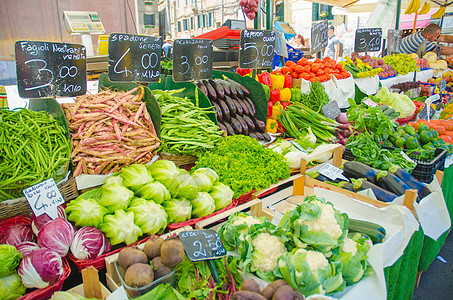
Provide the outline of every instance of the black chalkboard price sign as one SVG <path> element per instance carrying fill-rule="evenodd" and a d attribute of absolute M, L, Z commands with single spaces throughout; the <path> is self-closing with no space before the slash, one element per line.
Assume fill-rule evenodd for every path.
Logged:
<path fill-rule="evenodd" d="M 145 82 L 154 82 L 159 80 L 161 69 L 160 60 L 162 52 L 162 42 L 161 38 L 149 36 L 117 33 L 113 33 L 109 35 L 108 47 L 109 61 L 108 73 L 110 81 L 119 81 L 128 82 L 132 81 Z"/>
<path fill-rule="evenodd" d="M 209 39 L 176 39 L 173 45 L 173 70 L 172 74 L 174 82 L 180 82 L 197 80 L 202 79 L 210 79 L 212 75 L 213 42 Z"/>
<path fill-rule="evenodd" d="M 354 48 L 355 52 L 367 52 L 380 51 L 381 47 L 382 39 L 382 28 L 362 28 L 356 30 L 355 39 L 355 44 Z"/>
<path fill-rule="evenodd" d="M 327 47 L 328 41 L 328 23 L 325 19 L 325 21 L 323 21 L 313 25 L 311 29 L 311 53 L 314 54 L 320 51 L 326 47 Z"/>
<path fill-rule="evenodd" d="M 86 50 L 84 46 L 79 44 L 59 43 L 36 41 L 16 41 L 15 46 L 17 81 L 19 96 L 25 98 L 62 97 L 68 97 L 82 95 L 86 94 Z"/>
<path fill-rule="evenodd" d="M 277 37 L 275 32 L 270 30 L 259 30 L 245 29 L 241 31 L 240 41 L 239 62 L 240 68 L 259 69 L 257 68 L 272 68 L 274 56 L 276 39 Z"/>
<path fill-rule="evenodd" d="M 178 236 L 182 243 L 187 256 L 191 261 L 197 261 L 215 259 L 225 256 L 227 252 L 219 236 L 215 230 L 195 230 L 193 231 L 184 231 L 179 233 Z"/>

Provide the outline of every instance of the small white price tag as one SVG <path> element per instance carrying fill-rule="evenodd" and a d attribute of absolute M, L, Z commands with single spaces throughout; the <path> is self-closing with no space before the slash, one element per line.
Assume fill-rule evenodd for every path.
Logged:
<path fill-rule="evenodd" d="M 401 151 L 401 155 L 408 161 L 412 163 L 415 163 L 415 161 L 410 158 L 404 151 Z"/>
<path fill-rule="evenodd" d="M 370 99 L 368 98 L 364 100 L 363 99 L 363 104 L 364 102 L 367 106 L 371 107 L 375 107 L 379 105 Z"/>
<path fill-rule="evenodd" d="M 318 171 L 319 173 L 332 180 L 336 180 L 338 178 L 348 181 L 348 179 L 342 175 L 343 172 L 344 171 L 336 167 L 329 163 L 325 163 Z"/>
<path fill-rule="evenodd" d="M 39 216 L 45 213 L 50 217 L 54 219 L 58 217 L 57 207 L 65 202 L 53 178 L 44 181 L 23 190 L 24 195 L 33 211 L 36 216 Z"/>

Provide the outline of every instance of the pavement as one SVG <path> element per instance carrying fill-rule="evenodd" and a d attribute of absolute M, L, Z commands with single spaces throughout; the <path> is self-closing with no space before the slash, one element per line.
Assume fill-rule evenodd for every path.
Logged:
<path fill-rule="evenodd" d="M 441 249 L 438 256 L 424 273 L 422 273 L 419 285 L 414 291 L 412 300 L 426 300 L 430 299 L 443 300 L 449 300 L 453 299 L 453 233 L 450 233 L 447 238 L 445 243 Z"/>

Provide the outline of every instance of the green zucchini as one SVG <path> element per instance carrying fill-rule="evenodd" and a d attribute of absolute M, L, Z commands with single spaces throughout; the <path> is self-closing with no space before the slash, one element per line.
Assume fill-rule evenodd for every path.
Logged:
<path fill-rule="evenodd" d="M 382 243 L 384 240 L 386 232 L 384 228 L 381 226 L 370 222 L 352 219 L 349 219 L 349 224 L 348 226 L 349 232 L 357 232 L 362 233 L 368 235 L 374 244 L 378 243 Z"/>

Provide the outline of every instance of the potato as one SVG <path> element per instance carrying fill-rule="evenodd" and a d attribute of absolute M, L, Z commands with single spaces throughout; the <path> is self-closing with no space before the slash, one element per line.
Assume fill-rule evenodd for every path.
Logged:
<path fill-rule="evenodd" d="M 272 299 L 273 296 L 276 290 L 281 286 L 287 285 L 287 283 L 283 280 L 276 280 L 268 285 L 267 287 L 263 289 L 261 293 L 265 298 L 269 300 Z"/>
<path fill-rule="evenodd" d="M 304 298 L 298 291 L 294 290 L 291 286 L 287 285 L 283 285 L 285 286 L 280 286 L 275 292 L 272 298 L 272 300 L 303 300 Z"/>
<path fill-rule="evenodd" d="M 164 241 L 161 237 L 154 235 L 155 236 L 151 236 L 145 244 L 143 250 L 150 260 L 154 259 L 153 258 L 161 255 L 161 247 Z"/>
<path fill-rule="evenodd" d="M 160 278 L 171 273 L 172 270 L 173 269 L 166 266 L 162 263 L 161 258 L 162 257 L 158 256 L 152 259 L 151 266 L 153 267 L 155 280 Z"/>
<path fill-rule="evenodd" d="M 256 281 L 252 279 L 247 279 L 242 282 L 240 290 L 243 291 L 249 291 L 257 293 L 261 293 L 260 288 Z"/>
<path fill-rule="evenodd" d="M 168 267 L 174 267 L 180 263 L 184 258 L 184 248 L 182 242 L 177 238 L 167 238 L 163 243 L 161 247 L 161 257 L 162 263 Z"/>
<path fill-rule="evenodd" d="M 139 263 L 138 263 L 131 265 L 127 270 L 124 279 L 125 283 L 131 287 L 141 287 L 146 285 L 150 283 L 154 280 L 154 273 L 152 268 L 151 265 L 147 264 Z"/>
<path fill-rule="evenodd" d="M 231 300 L 266 300 L 263 296 L 257 293 L 252 292 L 248 291 L 240 291 L 235 293 L 234 293 L 230 299 Z"/>
<path fill-rule="evenodd" d="M 149 261 L 147 256 L 141 249 L 134 247 L 123 248 L 119 253 L 118 258 L 118 265 L 122 267 L 125 271 L 126 270 L 132 265 L 136 263 L 139 263 L 148 264 Z"/>

